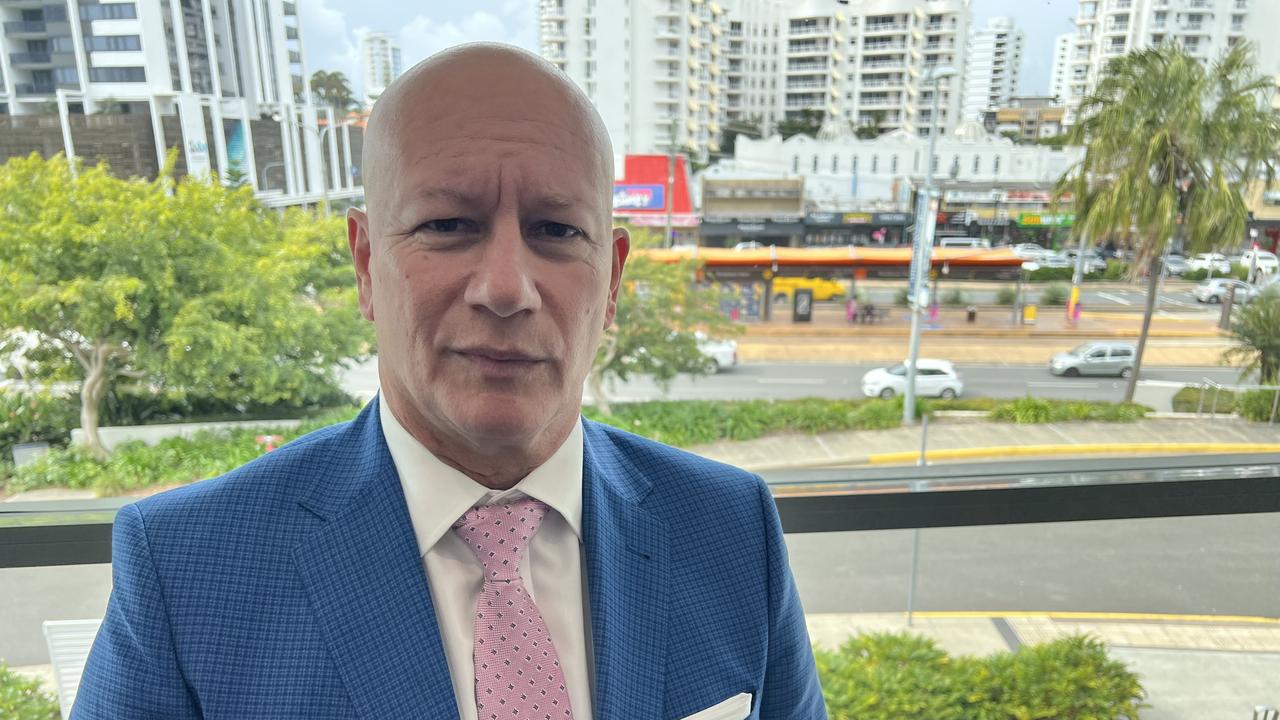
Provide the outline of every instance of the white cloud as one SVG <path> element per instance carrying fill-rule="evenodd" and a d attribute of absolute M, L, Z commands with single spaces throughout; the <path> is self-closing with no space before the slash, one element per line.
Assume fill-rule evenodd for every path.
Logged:
<path fill-rule="evenodd" d="M 504 4 L 501 17 L 491 12 L 481 10 L 475 11 L 458 22 L 434 20 L 423 15 L 417 15 L 399 33 L 403 64 L 406 69 L 429 56 L 446 48 L 469 42 L 488 41 L 511 43 L 535 50 L 535 38 L 531 39 L 533 23 L 532 12 L 528 2 L 510 0 Z"/>
<path fill-rule="evenodd" d="M 308 71 L 312 73 L 318 70 L 342 71 L 350 81 L 353 89 L 358 94 L 362 92 L 358 49 L 354 33 L 349 30 L 343 13 L 329 5 L 330 0 L 312 0 L 307 4 L 306 12 L 299 15 L 308 59 Z M 366 30 L 359 27 L 356 32 Z"/>

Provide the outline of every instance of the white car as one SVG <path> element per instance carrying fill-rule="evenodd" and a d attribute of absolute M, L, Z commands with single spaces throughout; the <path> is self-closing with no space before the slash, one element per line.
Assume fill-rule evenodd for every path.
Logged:
<path fill-rule="evenodd" d="M 1256 268 L 1258 272 L 1266 274 L 1273 274 L 1280 270 L 1280 261 L 1275 254 L 1267 251 L 1251 251 L 1243 253 L 1240 264 L 1247 268 L 1254 267 L 1255 259 L 1256 254 Z"/>
<path fill-rule="evenodd" d="M 1187 263 L 1191 270 L 1209 270 L 1211 267 L 1215 274 L 1228 274 L 1231 270 L 1231 264 L 1227 257 L 1218 253 L 1200 253 L 1189 259 Z"/>
<path fill-rule="evenodd" d="M 963 382 L 952 363 L 944 360 L 920 358 L 917 362 L 916 391 L 918 396 L 938 397 L 944 399 L 952 399 L 961 395 L 963 391 Z M 906 362 L 891 367 L 874 369 L 866 373 L 862 379 L 862 388 L 865 397 L 878 397 L 882 399 L 890 399 L 906 391 Z"/>
<path fill-rule="evenodd" d="M 1257 288 L 1244 282 L 1230 278 L 1215 278 L 1204 281 L 1191 291 L 1197 302 L 1217 304 L 1223 303 L 1230 288 L 1234 288 L 1234 303 L 1247 303 L 1255 299 L 1259 292 Z"/>
<path fill-rule="evenodd" d="M 1012 251 L 1015 255 L 1026 260 L 1038 260 L 1044 256 L 1053 254 L 1052 251 L 1033 243 L 1024 243 L 1013 246 Z"/>
<path fill-rule="evenodd" d="M 698 349 L 702 354 L 711 358 L 715 361 L 717 373 L 736 366 L 738 361 L 737 356 L 737 341 L 732 339 L 715 340 L 707 338 L 703 333 L 697 331 Z"/>

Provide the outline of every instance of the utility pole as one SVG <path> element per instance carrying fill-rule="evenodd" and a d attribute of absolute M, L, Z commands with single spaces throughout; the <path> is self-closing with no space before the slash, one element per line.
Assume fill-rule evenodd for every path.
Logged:
<path fill-rule="evenodd" d="M 949 67 L 935 67 L 926 74 L 925 83 L 933 86 L 930 138 L 925 166 L 926 174 L 922 195 L 917 199 L 916 228 L 913 245 L 913 261 L 911 265 L 914 275 L 909 281 L 914 297 L 908 298 L 911 309 L 911 320 L 903 414 L 903 424 L 913 424 L 915 419 L 917 365 L 920 340 L 920 317 L 928 295 L 928 278 L 931 265 L 931 255 L 936 214 L 932 206 L 934 187 L 934 163 L 937 135 L 939 131 L 940 93 L 940 81 L 958 74 L 956 69 Z"/>

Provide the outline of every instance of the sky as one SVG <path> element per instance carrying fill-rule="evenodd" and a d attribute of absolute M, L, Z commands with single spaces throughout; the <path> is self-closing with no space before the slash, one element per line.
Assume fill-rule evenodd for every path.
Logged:
<path fill-rule="evenodd" d="M 400 0 L 303 0 L 299 5 L 305 58 L 309 73 L 321 69 L 346 73 L 358 95 L 363 94 L 358 58 L 358 34 L 367 30 L 386 32 L 399 40 L 404 69 L 438 51 L 459 43 L 482 40 L 509 42 L 537 52 L 536 0 L 429 0 L 425 2 L 404 2 Z M 1074 29 L 1071 20 L 1078 6 L 1078 0 L 973 0 L 974 25 L 985 25 L 990 17 L 1009 16 L 1026 33 L 1021 94 L 1047 94 L 1054 38 Z"/>

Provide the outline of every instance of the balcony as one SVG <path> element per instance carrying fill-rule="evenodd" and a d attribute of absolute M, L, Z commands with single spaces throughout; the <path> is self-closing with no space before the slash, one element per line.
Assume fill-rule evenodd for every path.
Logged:
<path fill-rule="evenodd" d="M 297 8 L 296 3 L 291 0 L 286 0 L 283 3 L 283 14 L 287 16 L 297 16 Z"/>
<path fill-rule="evenodd" d="M 807 63 L 792 63 L 788 65 L 786 70 L 787 74 L 814 74 L 827 72 L 828 64 L 825 62 L 809 62 Z"/>
<path fill-rule="evenodd" d="M 867 24 L 864 29 L 863 34 L 868 35 L 891 33 L 903 33 L 907 32 L 909 28 L 906 23 L 881 23 L 877 24 Z"/>
<path fill-rule="evenodd" d="M 10 38 L 19 38 L 29 36 L 42 36 L 48 33 L 47 23 L 43 21 L 12 21 L 10 22 L 5 22 L 3 27 L 6 35 Z"/>
<path fill-rule="evenodd" d="M 53 95 L 57 89 L 79 90 L 79 85 L 76 83 L 18 83 L 14 85 L 15 94 L 19 96 L 34 96 Z"/>
<path fill-rule="evenodd" d="M 807 26 L 809 27 L 791 28 L 789 32 L 789 37 L 798 37 L 821 36 L 826 35 L 830 33 L 830 28 L 825 26 Z"/>
<path fill-rule="evenodd" d="M 903 68 L 905 65 L 905 59 L 900 58 L 892 60 L 865 60 L 862 64 L 862 68 L 867 69 L 892 68 Z"/>
<path fill-rule="evenodd" d="M 877 43 L 864 45 L 863 51 L 863 55 L 879 54 L 905 50 L 908 46 L 903 40 L 897 42 Z"/>

